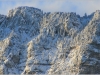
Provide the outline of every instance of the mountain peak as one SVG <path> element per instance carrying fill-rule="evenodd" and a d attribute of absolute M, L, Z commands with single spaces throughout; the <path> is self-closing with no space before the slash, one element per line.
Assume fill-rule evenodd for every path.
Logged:
<path fill-rule="evenodd" d="M 82 74 L 100 74 L 100 21 L 100 11 L 96 11 L 96 12 L 88 16 L 86 14 L 84 17 L 80 17 L 80 16 L 73 12 L 58 12 L 50 13 L 52 12 L 42 13 L 44 12 L 40 9 L 32 7 L 22 6 L 16 8 L 9 11 L 8 16 L 0 15 L 0 74 L 46 74 L 50 75 L 55 74 Z"/>
<path fill-rule="evenodd" d="M 9 16 L 13 17 L 12 16 L 24 13 L 30 14 L 29 13 L 35 14 L 33 13 L 41 12 L 41 10 L 37 8 L 25 6 L 20 6 L 22 7 L 17 7 L 14 9 L 9 10 L 8 16 L 11 17 Z"/>

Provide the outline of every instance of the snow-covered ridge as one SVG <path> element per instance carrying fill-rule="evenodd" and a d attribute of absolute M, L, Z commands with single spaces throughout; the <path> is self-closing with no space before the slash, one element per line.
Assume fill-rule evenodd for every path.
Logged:
<path fill-rule="evenodd" d="M 38 8 L 30 7 L 24 6 L 26 7 L 18 7 L 14 9 L 10 10 L 7 16 L 1 15 L 0 16 L 0 74 L 63 74 L 67 73 L 72 74 L 100 74 L 100 46 L 99 48 L 100 42 L 100 21 L 99 23 L 100 17 L 100 12 L 99 10 L 90 15 L 86 15 L 82 17 L 73 12 L 63 13 L 65 12 L 53 12 L 55 13 L 48 12 L 46 13 L 39 9 Z"/>

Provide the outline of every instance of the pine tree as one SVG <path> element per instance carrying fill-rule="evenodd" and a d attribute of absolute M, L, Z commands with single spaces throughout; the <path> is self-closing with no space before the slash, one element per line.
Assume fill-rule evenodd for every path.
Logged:
<path fill-rule="evenodd" d="M 87 14 L 85 12 L 84 18 L 87 18 Z"/>

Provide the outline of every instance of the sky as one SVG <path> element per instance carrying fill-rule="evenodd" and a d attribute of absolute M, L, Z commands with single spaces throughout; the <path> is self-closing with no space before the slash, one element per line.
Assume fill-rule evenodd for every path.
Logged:
<path fill-rule="evenodd" d="M 86 13 L 89 15 L 90 14 L 96 11 L 96 10 L 100 10 L 100 0 L 0 0 L 0 14 L 8 15 L 7 14 L 10 9 L 13 9 L 19 6 L 26 6 L 38 8 L 44 11 L 45 12 L 75 12 L 80 15 L 82 16 Z"/>

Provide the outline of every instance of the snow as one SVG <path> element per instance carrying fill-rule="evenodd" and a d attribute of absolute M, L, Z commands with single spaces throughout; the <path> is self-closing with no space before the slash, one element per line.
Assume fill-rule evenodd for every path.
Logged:
<path fill-rule="evenodd" d="M 10 10 L 7 16 L 1 15 L 0 16 L 0 67 L 0 73 L 2 70 L 5 75 L 6 74 L 22 74 L 35 73 L 35 72 L 38 74 L 47 74 L 72 73 L 79 73 L 80 69 L 79 68 L 87 67 L 83 65 L 81 66 L 80 64 L 82 63 L 90 65 L 99 65 L 100 63 L 98 58 L 95 53 L 95 57 L 92 56 L 93 52 L 98 54 L 99 53 L 100 53 L 99 49 L 96 45 L 100 43 L 100 39 L 99 35 L 97 37 L 96 35 L 97 31 L 99 33 L 99 24 L 95 23 L 94 21 L 98 20 L 100 15 L 100 13 L 99 12 L 95 12 L 95 13 L 86 17 L 78 17 L 75 12 L 67 13 L 62 12 L 48 13 L 43 13 L 43 11 L 37 8 L 29 7 L 20 7 Z M 4 72 L 3 69 L 5 70 Z M 95 44 L 94 42 L 95 40 Z"/>

